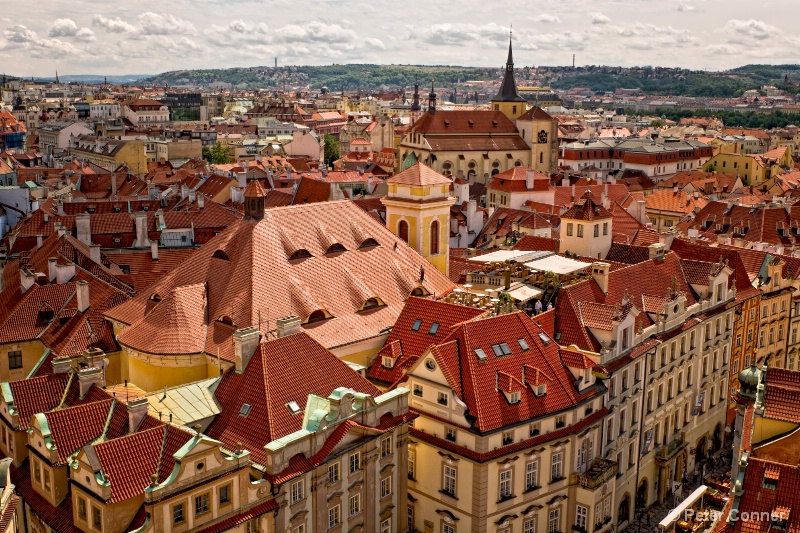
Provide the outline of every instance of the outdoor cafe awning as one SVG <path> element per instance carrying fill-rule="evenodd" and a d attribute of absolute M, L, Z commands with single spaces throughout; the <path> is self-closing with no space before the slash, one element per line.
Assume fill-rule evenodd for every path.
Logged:
<path fill-rule="evenodd" d="M 659 528 L 663 530 L 671 530 L 676 522 L 683 517 L 686 510 L 690 507 L 707 492 L 708 488 L 706 485 L 701 485 L 696 489 L 663 519 L 659 524 Z"/>

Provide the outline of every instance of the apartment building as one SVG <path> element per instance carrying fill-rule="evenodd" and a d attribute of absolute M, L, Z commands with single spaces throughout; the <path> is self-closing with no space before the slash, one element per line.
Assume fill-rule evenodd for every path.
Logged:
<path fill-rule="evenodd" d="M 613 519 L 618 528 L 626 526 L 641 511 L 655 502 L 663 502 L 675 490 L 683 472 L 692 472 L 701 458 L 721 448 L 726 415 L 729 380 L 728 373 L 734 324 L 734 309 L 728 305 L 735 299 L 736 288 L 731 285 L 731 269 L 726 263 L 679 259 L 674 253 L 663 254 L 663 244 L 650 245 L 650 258 L 644 262 L 612 270 L 610 264 L 597 262 L 592 267 L 592 279 L 562 288 L 558 298 L 555 337 L 562 346 L 567 346 L 598 362 L 594 372 L 606 383 L 608 390 L 606 407 L 613 413 L 603 422 L 600 456 L 610 459 L 619 465 L 619 475 L 616 479 Z"/>

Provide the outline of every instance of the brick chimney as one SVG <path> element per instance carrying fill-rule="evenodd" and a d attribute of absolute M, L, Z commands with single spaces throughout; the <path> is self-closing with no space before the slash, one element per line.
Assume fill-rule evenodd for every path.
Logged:
<path fill-rule="evenodd" d="M 150 245 L 149 244 L 147 225 L 147 212 L 141 211 L 135 213 L 134 218 L 135 223 L 136 239 L 134 245 L 137 248 L 144 248 Z"/>
<path fill-rule="evenodd" d="M 90 257 L 92 261 L 98 264 L 102 264 L 101 253 L 100 245 L 93 244 L 89 246 Z"/>
<path fill-rule="evenodd" d="M 111 194 L 112 198 L 116 196 L 117 194 L 118 188 L 117 181 L 117 177 L 116 173 L 112 173 L 111 176 Z"/>
<path fill-rule="evenodd" d="M 36 236 L 37 241 L 36 250 L 41 249 L 41 248 L 43 244 L 43 235 L 40 234 Z"/>
<path fill-rule="evenodd" d="M 90 215 L 87 213 L 80 213 L 75 216 L 76 234 L 77 239 L 87 245 L 91 245 L 91 232 Z"/>
<path fill-rule="evenodd" d="M 103 388 L 105 387 L 105 379 L 103 369 L 99 368 L 86 368 L 78 371 L 77 375 L 78 379 L 80 400 L 84 398 L 93 384 Z"/>
<path fill-rule="evenodd" d="M 610 268 L 610 264 L 602 262 L 594 262 L 592 265 L 592 275 L 593 279 L 597 282 L 604 294 L 608 294 L 608 281 Z"/>
<path fill-rule="evenodd" d="M 242 373 L 246 367 L 254 353 L 258 347 L 260 340 L 260 331 L 254 326 L 248 326 L 250 327 L 240 328 L 233 333 L 233 337 L 235 361 L 235 369 L 237 373 Z"/>
<path fill-rule="evenodd" d="M 60 284 L 65 283 L 69 281 L 74 278 L 75 274 L 75 263 L 60 264 L 56 263 L 56 282 Z"/>
<path fill-rule="evenodd" d="M 276 321 L 277 336 L 282 337 L 296 333 L 300 331 L 301 321 L 299 317 L 291 315 L 279 318 Z"/>
<path fill-rule="evenodd" d="M 205 195 L 202 193 L 197 193 L 197 203 L 198 209 L 204 209 L 205 205 Z"/>
<path fill-rule="evenodd" d="M 76 282 L 76 291 L 77 305 L 78 311 L 82 313 L 86 311 L 90 307 L 89 288 L 89 282 L 82 280 Z"/>
<path fill-rule="evenodd" d="M 129 425 L 129 432 L 134 433 L 139 427 L 147 415 L 149 403 L 146 397 L 143 397 L 127 401 L 126 407 L 128 411 Z"/>
<path fill-rule="evenodd" d="M 35 284 L 35 277 L 34 273 L 29 270 L 25 269 L 20 271 L 21 287 L 22 292 L 25 293 L 29 289 Z"/>
<path fill-rule="evenodd" d="M 48 281 L 52 283 L 57 279 L 57 272 L 56 268 L 57 262 L 57 258 L 51 256 L 48 260 Z"/>
<path fill-rule="evenodd" d="M 154 261 L 158 261 L 159 257 L 158 241 L 152 241 L 150 242 L 151 256 L 151 260 Z"/>
<path fill-rule="evenodd" d="M 664 260 L 664 253 L 665 245 L 662 243 L 655 243 L 648 246 L 649 252 L 649 259 L 654 260 Z"/>

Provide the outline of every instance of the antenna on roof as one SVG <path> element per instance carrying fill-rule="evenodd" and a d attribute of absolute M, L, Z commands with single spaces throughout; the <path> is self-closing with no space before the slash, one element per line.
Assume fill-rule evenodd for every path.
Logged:
<path fill-rule="evenodd" d="M 221 362 L 220 353 L 220 349 L 218 345 L 217 350 L 217 357 L 219 374 L 222 375 Z"/>

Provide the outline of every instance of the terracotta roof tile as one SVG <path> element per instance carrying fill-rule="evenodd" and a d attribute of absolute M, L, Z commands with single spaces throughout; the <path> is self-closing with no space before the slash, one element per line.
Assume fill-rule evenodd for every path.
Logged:
<path fill-rule="evenodd" d="M 415 186 L 425 186 L 447 184 L 452 183 L 452 179 L 446 177 L 421 163 L 417 163 L 386 180 L 387 184 Z"/>

